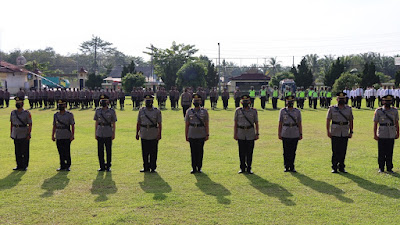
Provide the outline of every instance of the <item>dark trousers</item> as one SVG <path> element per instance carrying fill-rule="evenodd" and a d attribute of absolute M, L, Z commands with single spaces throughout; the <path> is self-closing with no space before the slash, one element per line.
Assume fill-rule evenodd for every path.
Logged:
<path fill-rule="evenodd" d="M 16 158 L 17 168 L 24 169 L 28 167 L 29 163 L 29 145 L 30 141 L 25 138 L 21 139 L 14 139 L 15 150 L 15 154 Z"/>
<path fill-rule="evenodd" d="M 155 170 L 157 166 L 156 163 L 157 159 L 158 147 L 158 140 L 149 140 L 141 139 L 142 152 L 143 164 L 143 169 L 147 171 L 151 169 L 151 170 Z"/>
<path fill-rule="evenodd" d="M 326 98 L 326 109 L 327 107 L 328 109 L 331 104 L 331 100 L 333 99 L 329 98 Z"/>
<path fill-rule="evenodd" d="M 0 98 L 0 107 L 3 108 L 4 103 L 4 99 L 2 98 Z"/>
<path fill-rule="evenodd" d="M 311 97 L 308 98 L 309 104 L 309 108 L 312 108 L 313 101 Z"/>
<path fill-rule="evenodd" d="M 66 169 L 70 167 L 71 165 L 71 158 L 70 149 L 71 143 L 70 139 L 57 139 L 56 143 L 60 158 L 60 168 L 62 169 Z"/>
<path fill-rule="evenodd" d="M 123 109 L 124 109 L 124 103 L 125 99 L 121 98 L 119 99 L 120 103 L 120 108 Z"/>
<path fill-rule="evenodd" d="M 204 147 L 205 139 L 203 138 L 197 139 L 189 138 L 189 140 L 191 151 L 191 155 L 192 169 L 195 171 L 200 171 L 202 167 L 203 156 L 204 152 Z"/>
<path fill-rule="evenodd" d="M 6 106 L 8 109 L 9 105 L 9 99 L 6 98 L 5 101 Z"/>
<path fill-rule="evenodd" d="M 214 108 L 216 107 L 216 102 L 217 104 L 216 99 L 215 97 L 210 97 L 210 99 L 211 107 Z"/>
<path fill-rule="evenodd" d="M 182 106 L 183 110 L 183 115 L 185 118 L 186 112 L 190 107 L 190 105 L 184 105 Z"/>
<path fill-rule="evenodd" d="M 174 97 L 170 97 L 171 108 L 176 108 L 175 104 L 176 102 Z"/>
<path fill-rule="evenodd" d="M 394 139 L 389 139 L 379 138 L 378 143 L 378 160 L 379 168 L 383 171 L 386 163 L 387 170 L 392 170 L 393 166 L 392 160 L 393 156 Z"/>
<path fill-rule="evenodd" d="M 372 108 L 373 110 L 375 101 L 375 96 L 373 96 L 369 98 L 370 100 L 370 108 Z"/>
<path fill-rule="evenodd" d="M 265 109 L 266 98 L 267 97 L 263 96 L 261 98 L 261 108 L 264 109 Z"/>
<path fill-rule="evenodd" d="M 236 98 L 235 99 L 235 108 L 238 108 L 240 105 L 240 97 Z"/>
<path fill-rule="evenodd" d="M 400 97 L 396 97 L 396 107 L 398 108 L 400 104 Z"/>
<path fill-rule="evenodd" d="M 250 106 L 253 107 L 254 107 L 255 98 L 250 97 L 250 103 L 251 101 Z"/>
<path fill-rule="evenodd" d="M 226 109 L 227 109 L 228 105 L 228 99 L 227 98 L 223 98 L 223 108 Z"/>
<path fill-rule="evenodd" d="M 317 107 L 317 100 L 319 99 L 315 98 L 313 100 L 313 108 L 316 109 Z"/>
<path fill-rule="evenodd" d="M 240 167 L 241 170 L 244 171 L 247 169 L 247 171 L 250 171 L 251 169 L 254 146 L 254 140 L 238 140 L 239 151 Z"/>
<path fill-rule="evenodd" d="M 132 102 L 132 106 L 134 110 L 135 109 L 136 97 L 131 97 Z"/>
<path fill-rule="evenodd" d="M 101 170 L 102 169 L 110 168 L 111 167 L 112 147 L 112 138 L 110 137 L 97 137 L 98 145 L 98 156 Z M 104 156 L 104 146 L 106 150 L 107 163 L 105 163 Z"/>
<path fill-rule="evenodd" d="M 332 169 L 336 170 L 339 169 L 343 169 L 345 168 L 345 164 L 344 163 L 347 150 L 348 138 L 349 137 L 331 137 L 332 153 Z"/>
<path fill-rule="evenodd" d="M 361 96 L 357 96 L 356 98 L 356 102 L 357 106 L 356 106 L 359 110 L 361 108 L 361 104 L 362 98 Z"/>
<path fill-rule="evenodd" d="M 277 97 L 273 97 L 272 100 L 273 109 L 277 109 L 277 102 L 278 98 Z"/>
<path fill-rule="evenodd" d="M 48 104 L 48 100 L 47 97 L 44 97 L 43 100 L 44 107 L 47 108 Z"/>
<path fill-rule="evenodd" d="M 286 169 L 294 169 L 294 164 L 296 153 L 297 146 L 298 142 L 298 138 L 282 138 L 283 145 L 283 149 L 284 165 Z"/>

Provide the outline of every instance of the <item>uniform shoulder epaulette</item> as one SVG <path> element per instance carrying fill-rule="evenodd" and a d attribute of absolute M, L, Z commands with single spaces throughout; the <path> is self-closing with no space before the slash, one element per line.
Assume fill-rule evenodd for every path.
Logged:
<path fill-rule="evenodd" d="M 158 108 L 157 107 L 153 107 L 154 110 L 158 110 Z"/>
<path fill-rule="evenodd" d="M 242 107 L 238 107 L 235 109 L 240 110 L 242 109 Z"/>

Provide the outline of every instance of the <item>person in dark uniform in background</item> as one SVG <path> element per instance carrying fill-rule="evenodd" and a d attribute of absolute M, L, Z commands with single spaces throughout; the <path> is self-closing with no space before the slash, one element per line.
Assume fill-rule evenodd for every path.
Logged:
<path fill-rule="evenodd" d="M 153 106 L 153 101 L 154 97 L 151 95 L 147 95 L 144 97 L 145 101 L 145 107 L 141 108 L 138 114 L 136 129 L 136 138 L 138 141 L 140 136 L 141 141 L 143 164 L 143 169 L 139 172 L 147 172 L 149 171 L 153 173 L 156 172 L 156 164 L 157 160 L 158 148 L 158 143 L 161 138 L 162 126 L 162 120 L 161 111 Z"/>
<path fill-rule="evenodd" d="M 4 92 L 1 86 L 0 89 L 0 108 L 3 108 L 4 104 Z"/>
<path fill-rule="evenodd" d="M 327 114 L 326 126 L 327 132 L 328 137 L 331 138 L 332 150 L 332 173 L 338 173 L 338 168 L 340 172 L 347 173 L 345 169 L 345 164 L 344 164 L 347 148 L 348 143 L 348 139 L 352 137 L 353 133 L 353 119 L 352 108 L 345 104 L 346 100 L 346 93 L 342 92 L 337 92 L 337 100 L 338 104 L 333 106 L 329 107 Z M 332 120 L 332 125 L 330 124 Z"/>
<path fill-rule="evenodd" d="M 31 136 L 32 126 L 32 120 L 31 115 L 29 111 L 23 109 L 24 99 L 17 96 L 15 99 L 16 103 L 16 109 L 11 112 L 10 120 L 11 124 L 10 137 L 14 140 L 16 161 L 17 165 L 13 170 L 26 171 L 28 167 L 29 163 L 29 148 Z"/>
<path fill-rule="evenodd" d="M 124 110 L 125 92 L 124 94 L 124 92 L 121 88 L 119 92 L 118 91 L 118 96 L 120 104 L 120 109 L 123 110 Z"/>
<path fill-rule="evenodd" d="M 175 97 L 175 93 L 174 88 L 176 87 L 171 87 L 170 91 L 169 92 L 169 96 L 171 107 L 171 109 L 175 109 L 176 107 L 175 102 L 176 104 Z"/>
<path fill-rule="evenodd" d="M 59 100 L 58 105 L 59 112 L 54 113 L 53 121 L 52 140 L 57 142 L 56 143 L 59 154 L 60 160 L 60 168 L 57 169 L 57 171 L 70 171 L 71 162 L 71 158 L 70 149 L 71 143 L 74 139 L 75 126 L 74 115 L 70 112 L 66 110 L 67 104 L 65 101 Z"/>
<path fill-rule="evenodd" d="M 94 116 L 95 124 L 95 128 L 96 132 L 95 137 L 98 143 L 98 155 L 100 167 L 99 171 L 111 171 L 112 146 L 112 142 L 115 138 L 115 134 L 116 124 L 117 118 L 115 110 L 108 107 L 109 101 L 109 97 L 106 95 L 101 95 L 100 98 L 100 102 L 101 108 L 97 109 Z M 106 149 L 107 163 L 105 163 L 104 156 L 104 145 Z"/>
<path fill-rule="evenodd" d="M 133 110 L 135 109 L 136 98 L 137 96 L 136 88 L 134 87 L 133 87 L 131 92 L 130 95 L 131 93 L 131 98 Z"/>
<path fill-rule="evenodd" d="M 20 90 L 17 92 L 16 97 L 18 97 L 20 99 L 25 99 L 25 93 L 23 89 L 21 87 Z"/>
<path fill-rule="evenodd" d="M 296 172 L 294 164 L 296 153 L 297 145 L 299 140 L 302 140 L 302 122 L 300 109 L 294 108 L 294 102 L 295 98 L 292 96 L 286 96 L 286 107 L 281 109 L 279 116 L 278 139 L 282 140 L 283 146 L 284 165 L 285 169 L 284 172 Z"/>
<path fill-rule="evenodd" d="M 393 156 L 393 150 L 395 139 L 399 139 L 399 120 L 398 109 L 391 107 L 392 102 L 395 98 L 391 95 L 387 95 L 382 97 L 382 101 L 383 107 L 376 109 L 374 116 L 374 139 L 378 141 L 378 159 L 379 171 L 380 173 L 384 172 L 385 164 L 388 173 L 393 173 L 393 164 L 392 160 Z M 377 127 L 379 123 L 379 128 Z"/>
<path fill-rule="evenodd" d="M 181 99 L 181 105 L 183 109 L 183 115 L 185 118 L 187 110 L 189 109 L 192 101 L 192 95 L 188 93 L 188 88 L 185 88 L 185 90 L 183 94 L 182 92 Z"/>
<path fill-rule="evenodd" d="M 222 94 L 221 95 L 223 103 L 223 108 L 226 110 L 228 106 L 228 102 L 230 97 L 229 94 L 228 90 L 227 92 L 227 87 L 224 87 L 224 90 Z"/>
<path fill-rule="evenodd" d="M 10 93 L 7 88 L 6 90 L 5 88 L 4 96 L 5 104 L 7 108 L 9 107 Z"/>
<path fill-rule="evenodd" d="M 202 173 L 202 164 L 204 151 L 204 147 L 205 141 L 209 140 L 209 116 L 207 110 L 201 107 L 200 106 L 202 102 L 201 96 L 197 94 L 193 94 L 193 103 L 194 107 L 187 110 L 185 118 L 185 133 L 186 141 L 190 142 L 191 155 L 192 169 L 191 174 L 198 173 Z"/>
<path fill-rule="evenodd" d="M 252 167 L 252 163 L 253 153 L 255 141 L 259 139 L 259 132 L 258 117 L 257 110 L 250 107 L 251 101 L 249 95 L 243 95 L 241 98 L 241 102 L 244 107 L 238 107 L 235 112 L 234 119 L 234 139 L 238 141 L 239 152 L 240 166 L 239 174 L 245 172 L 253 175 Z"/>
<path fill-rule="evenodd" d="M 236 89 L 234 93 L 235 107 L 236 108 L 238 108 L 240 105 L 240 100 L 242 95 L 240 90 L 239 87 L 236 87 Z"/>
<path fill-rule="evenodd" d="M 179 108 L 179 104 L 177 103 L 179 103 L 180 93 L 176 87 L 175 86 L 174 95 L 175 101 L 175 105 L 177 109 Z"/>

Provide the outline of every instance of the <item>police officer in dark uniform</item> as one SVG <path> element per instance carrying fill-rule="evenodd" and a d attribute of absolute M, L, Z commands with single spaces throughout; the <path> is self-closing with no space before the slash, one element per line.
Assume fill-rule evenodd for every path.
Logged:
<path fill-rule="evenodd" d="M 278 139 L 282 140 L 283 146 L 284 165 L 285 169 L 284 172 L 296 172 L 294 164 L 296 152 L 298 141 L 302 139 L 302 122 L 300 109 L 294 108 L 294 102 L 295 98 L 292 96 L 286 96 L 286 107 L 281 109 L 279 116 Z"/>
<path fill-rule="evenodd" d="M 7 108 L 9 107 L 10 93 L 7 88 L 6 90 L 5 88 L 4 96 L 5 104 Z"/>
<path fill-rule="evenodd" d="M 392 160 L 393 156 L 393 150 L 395 139 L 399 139 L 399 119 L 398 110 L 390 106 L 395 98 L 391 95 L 387 95 L 382 97 L 382 101 L 383 107 L 376 109 L 374 116 L 374 139 L 378 141 L 378 157 L 379 171 L 380 173 L 384 172 L 384 168 L 386 163 L 387 172 L 392 173 L 393 164 Z M 379 123 L 379 129 L 377 128 Z"/>
<path fill-rule="evenodd" d="M 243 95 L 241 98 L 241 102 L 244 107 L 238 107 L 235 112 L 234 119 L 234 139 L 238 141 L 239 152 L 240 164 L 240 169 L 238 173 L 248 172 L 249 174 L 253 174 L 252 167 L 252 160 L 255 141 L 259 139 L 259 135 L 258 114 L 256 109 L 250 107 L 251 100 L 249 95 Z"/>
<path fill-rule="evenodd" d="M 202 104 L 202 99 L 199 94 L 195 94 L 191 97 L 193 97 L 193 102 L 194 108 L 189 108 L 186 113 L 185 118 L 185 133 L 186 141 L 190 142 L 191 153 L 192 169 L 191 173 L 202 173 L 202 165 L 204 150 L 204 143 L 208 140 L 209 136 L 209 116 L 207 110 L 199 106 Z"/>
<path fill-rule="evenodd" d="M 60 168 L 57 169 L 57 171 L 70 171 L 71 162 L 71 158 L 70 149 L 71 143 L 74 139 L 75 123 L 74 119 L 74 115 L 70 112 L 66 110 L 67 102 L 59 100 L 58 105 L 59 112 L 55 113 L 53 119 L 52 141 L 56 141 L 56 143 L 60 158 Z"/>
<path fill-rule="evenodd" d="M 17 166 L 12 170 L 26 171 L 28 167 L 29 161 L 29 147 L 31 136 L 32 124 L 32 120 L 31 115 L 29 111 L 23 109 L 24 99 L 19 97 L 15 97 L 16 105 L 16 109 L 11 112 L 10 120 L 11 124 L 11 131 L 10 137 L 14 140 L 16 160 Z"/>
<path fill-rule="evenodd" d="M 112 142 L 115 138 L 115 132 L 116 126 L 115 124 L 117 120 L 116 114 L 115 110 L 108 107 L 109 101 L 109 97 L 106 95 L 100 95 L 100 102 L 101 108 L 97 109 L 94 116 L 96 132 L 95 137 L 98 143 L 98 156 L 100 165 L 100 169 L 97 171 L 111 171 L 112 144 Z M 107 163 L 105 163 L 104 156 L 104 145 L 106 149 Z"/>
<path fill-rule="evenodd" d="M 153 101 L 154 97 L 151 95 L 147 95 L 144 97 L 145 101 L 145 107 L 143 107 L 139 110 L 136 129 L 136 138 L 138 141 L 140 136 L 141 140 L 142 151 L 143 165 L 143 169 L 139 172 L 147 172 L 149 171 L 153 173 L 156 172 L 156 165 L 158 149 L 158 141 L 161 139 L 162 123 L 161 111 L 153 106 Z"/>
<path fill-rule="evenodd" d="M 120 104 L 120 109 L 123 110 L 124 110 L 125 92 L 124 94 L 124 92 L 121 88 L 119 92 L 118 91 L 118 96 Z"/>
<path fill-rule="evenodd" d="M 226 110 L 228 106 L 228 102 L 229 98 L 230 98 L 229 93 L 226 86 L 225 88 L 224 86 L 224 90 L 221 95 L 223 103 L 223 108 Z"/>
<path fill-rule="evenodd" d="M 185 90 L 183 94 L 182 92 L 181 99 L 181 105 L 183 109 L 183 115 L 185 118 L 187 110 L 190 108 L 190 105 L 192 101 L 192 96 L 193 95 L 189 94 L 188 88 L 185 88 Z"/>
<path fill-rule="evenodd" d="M 338 168 L 340 172 L 347 173 L 344 163 L 347 149 L 348 139 L 352 137 L 353 131 L 353 119 L 352 108 L 345 104 L 346 100 L 346 93 L 340 91 L 337 95 L 337 100 L 338 104 L 333 106 L 329 107 L 327 114 L 326 128 L 328 137 L 331 138 L 332 150 L 332 173 L 338 173 Z M 332 120 L 332 125 L 330 124 Z"/>

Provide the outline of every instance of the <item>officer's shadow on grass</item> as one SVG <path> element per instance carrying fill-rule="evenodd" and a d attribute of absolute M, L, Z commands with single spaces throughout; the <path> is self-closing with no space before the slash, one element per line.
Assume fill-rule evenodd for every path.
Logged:
<path fill-rule="evenodd" d="M 67 172 L 61 171 L 63 172 L 58 172 L 57 174 L 50 178 L 46 179 L 43 183 L 41 187 L 43 189 L 47 191 L 41 195 L 39 196 L 44 197 L 49 197 L 53 196 L 54 192 L 55 191 L 59 190 L 63 190 L 68 184 L 70 180 L 67 176 L 68 174 L 68 172 Z"/>
<path fill-rule="evenodd" d="M 231 195 L 231 192 L 226 188 L 222 185 L 213 181 L 209 178 L 207 174 L 203 173 L 197 173 L 196 172 L 195 177 L 197 180 L 196 186 L 204 193 L 208 195 L 215 196 L 217 199 L 218 203 L 223 204 L 230 204 L 231 200 L 225 197 Z"/>
<path fill-rule="evenodd" d="M 158 173 L 144 173 L 144 180 L 143 182 L 139 182 L 139 184 L 143 191 L 147 193 L 154 193 L 153 199 L 156 200 L 164 200 L 168 197 L 164 194 L 172 191 L 172 189 L 168 183 L 164 180 L 161 177 Z"/>
<path fill-rule="evenodd" d="M 10 189 L 16 186 L 22 179 L 21 179 L 24 174 L 27 173 L 24 171 L 13 171 L 6 177 L 0 180 L 0 190 Z"/>
<path fill-rule="evenodd" d="M 92 184 L 91 193 L 94 195 L 98 195 L 98 197 L 94 200 L 97 202 L 107 201 L 108 200 L 108 196 L 107 195 L 111 194 L 115 194 L 118 190 L 116 186 L 115 181 L 112 180 L 112 176 L 111 172 L 98 172 L 98 173 L 95 180 L 94 180 Z"/>
<path fill-rule="evenodd" d="M 381 184 L 377 184 L 353 174 L 349 174 L 349 173 L 346 174 L 340 173 L 341 175 L 346 177 L 356 183 L 362 188 L 371 192 L 389 197 L 391 198 L 398 199 L 400 198 L 400 192 L 398 189 L 394 188 Z"/>
<path fill-rule="evenodd" d="M 287 198 L 294 196 L 287 190 L 283 187 L 277 184 L 273 183 L 270 182 L 264 179 L 257 175 L 253 174 L 244 175 L 251 181 L 251 185 L 256 189 L 262 193 L 271 197 L 273 197 L 278 198 L 281 202 L 287 206 L 294 206 L 295 204 L 296 203 L 291 200 Z"/>
<path fill-rule="evenodd" d="M 334 196 L 339 200 L 343 202 L 350 203 L 355 202 L 351 199 L 344 196 L 342 196 L 346 193 L 342 190 L 332 185 L 322 181 L 318 181 L 311 178 L 303 174 L 299 173 L 290 173 L 299 180 L 302 184 L 311 188 L 314 190 L 323 194 L 333 195 Z"/>

